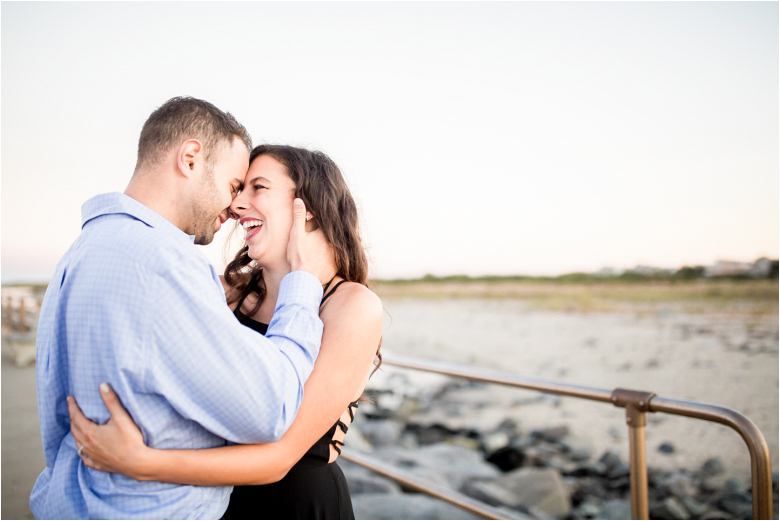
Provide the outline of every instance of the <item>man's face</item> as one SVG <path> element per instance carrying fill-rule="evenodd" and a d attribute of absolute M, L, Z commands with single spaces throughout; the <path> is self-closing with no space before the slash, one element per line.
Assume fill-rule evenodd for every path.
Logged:
<path fill-rule="evenodd" d="M 230 147 L 224 146 L 213 157 L 212 166 L 203 173 L 193 202 L 194 206 L 193 233 L 195 237 L 195 244 L 205 245 L 211 243 L 215 234 L 227 219 L 230 204 L 241 188 L 248 166 L 249 155 L 243 142 L 235 137 Z"/>

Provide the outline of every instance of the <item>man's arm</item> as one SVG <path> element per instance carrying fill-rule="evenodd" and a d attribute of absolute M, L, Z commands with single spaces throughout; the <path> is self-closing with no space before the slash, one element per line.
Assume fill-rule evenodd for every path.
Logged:
<path fill-rule="evenodd" d="M 161 394 L 183 417 L 193 420 L 218 436 L 237 443 L 255 443 L 275 441 L 283 434 L 292 422 L 303 397 L 303 386 L 312 370 L 322 336 L 322 323 L 317 313 L 323 289 L 315 277 L 305 272 L 294 272 L 283 279 L 275 315 L 274 337 L 266 338 L 239 324 L 221 298 L 216 298 L 219 288 L 205 277 L 197 277 L 189 269 L 180 269 L 156 280 L 154 301 L 149 304 L 158 309 L 150 314 L 154 340 L 148 350 L 144 386 L 148 391 Z"/>

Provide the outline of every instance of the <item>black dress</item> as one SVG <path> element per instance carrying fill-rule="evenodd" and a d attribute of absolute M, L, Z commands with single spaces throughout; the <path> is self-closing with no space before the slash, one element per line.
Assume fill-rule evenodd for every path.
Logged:
<path fill-rule="evenodd" d="M 340 453 L 340 442 L 332 439 L 338 427 L 346 432 L 346 425 L 339 420 L 333 427 L 320 438 L 280 481 L 266 485 L 236 486 L 231 495 L 229 505 L 222 519 L 354 519 L 353 509 L 345 476 L 336 462 L 328 463 L 331 444 Z M 268 325 L 254 320 L 240 312 L 240 303 L 234 313 L 241 323 L 262 334 L 266 333 Z M 343 281 L 339 281 L 332 290 L 323 297 L 321 305 Z M 348 410 L 352 418 L 357 402 L 352 402 Z"/>

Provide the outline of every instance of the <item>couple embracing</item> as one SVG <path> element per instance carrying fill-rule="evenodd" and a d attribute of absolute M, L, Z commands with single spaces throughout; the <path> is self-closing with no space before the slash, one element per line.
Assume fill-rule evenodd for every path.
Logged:
<path fill-rule="evenodd" d="M 29 504 L 36 518 L 354 519 L 345 478 L 335 462 L 369 374 L 380 361 L 382 305 L 367 287 L 367 259 L 360 240 L 356 205 L 337 166 L 323 153 L 279 145 L 252 146 L 247 130 L 230 114 L 195 98 L 173 98 L 152 113 L 141 130 L 136 168 L 124 193 L 99 194 L 82 206 L 82 233 L 58 264 L 43 301 L 37 335 L 37 384 L 39 415 L 46 466 L 33 488 Z M 227 219 L 237 219 L 246 241 L 220 278 L 194 244 L 208 244 Z"/>

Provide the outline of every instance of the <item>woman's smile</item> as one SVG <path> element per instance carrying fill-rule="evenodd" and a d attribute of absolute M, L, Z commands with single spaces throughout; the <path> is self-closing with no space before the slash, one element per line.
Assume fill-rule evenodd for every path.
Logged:
<path fill-rule="evenodd" d="M 240 223 L 246 232 L 245 240 L 249 241 L 248 240 L 256 235 L 261 229 L 265 221 L 250 217 L 245 217 L 240 220 Z"/>

